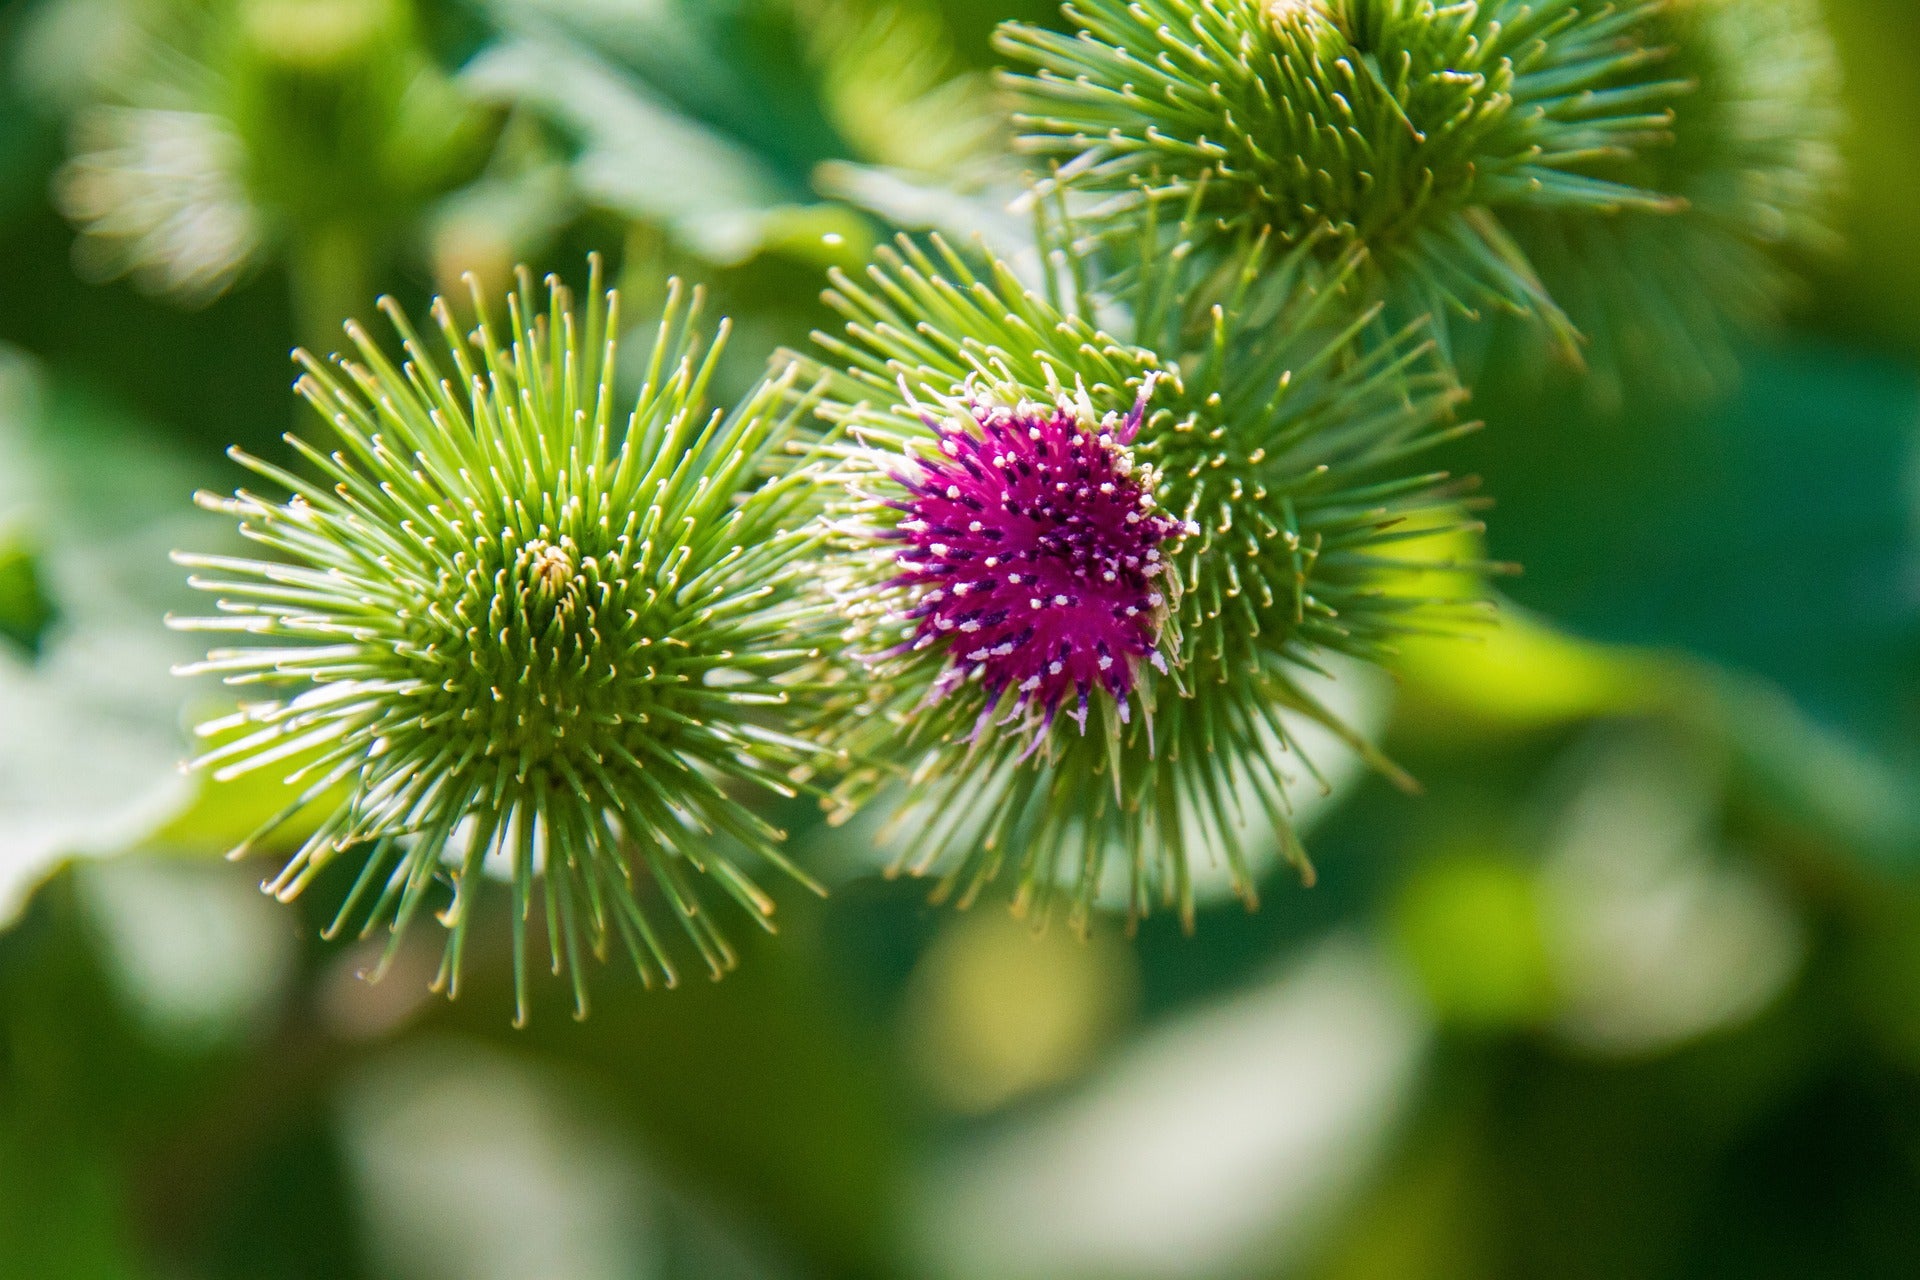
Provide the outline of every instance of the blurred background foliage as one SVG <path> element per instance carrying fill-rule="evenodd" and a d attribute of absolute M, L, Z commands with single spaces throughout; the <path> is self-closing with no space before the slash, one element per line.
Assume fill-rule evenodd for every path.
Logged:
<path fill-rule="evenodd" d="M 1217 902 L 1189 940 L 1169 920 L 1080 940 L 926 906 L 919 887 L 879 879 L 867 829 L 825 830 L 804 804 L 778 815 L 836 895 L 782 894 L 782 926 L 726 984 L 650 994 L 608 969 L 585 1025 L 552 1012 L 511 1033 L 506 955 L 477 955 L 457 1006 L 426 997 L 434 955 L 408 950 L 385 982 L 366 984 L 367 951 L 316 940 L 329 893 L 279 908 L 218 853 L 276 807 L 272 786 L 184 779 L 185 725 L 222 695 L 167 675 L 182 653 L 160 624 L 183 587 L 167 550 L 220 543 L 187 495 L 234 484 L 222 447 L 286 456 L 291 345 L 324 345 L 382 290 L 415 309 L 466 271 L 497 285 L 517 260 L 574 274 L 594 247 L 615 261 L 637 324 L 674 271 L 705 281 L 736 323 L 730 390 L 818 323 L 824 269 L 857 266 L 896 225 L 1007 235 L 1005 162 L 987 38 L 997 19 L 1050 20 L 1042 0 L 17 0 L 0 9 L 0 1044 L 0 1274 L 24 1277 L 734 1278 L 1067 1278 L 1902 1277 L 1920 1274 L 1920 226 L 1910 192 L 1920 128 L 1920 15 L 1907 0 L 1829 0 L 1852 119 L 1845 255 L 1817 263 L 1785 334 L 1742 351 L 1739 384 L 1713 400 L 1605 399 L 1506 375 L 1494 350 L 1475 402 L 1490 425 L 1450 459 L 1497 495 L 1487 550 L 1524 567 L 1490 636 L 1415 646 L 1391 683 L 1341 677 L 1425 795 L 1341 767 L 1312 814 L 1318 888 L 1272 870 L 1258 915 Z"/>

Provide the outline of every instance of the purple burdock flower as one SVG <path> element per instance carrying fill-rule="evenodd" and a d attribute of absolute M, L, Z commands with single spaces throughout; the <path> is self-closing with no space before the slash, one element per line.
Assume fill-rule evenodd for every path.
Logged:
<path fill-rule="evenodd" d="M 906 545 L 896 554 L 903 571 L 888 584 L 909 593 L 904 615 L 918 625 L 896 654 L 943 645 L 952 664 L 933 687 L 936 699 L 976 677 L 986 693 L 980 728 L 1009 690 L 1014 702 L 1002 724 L 1028 716 L 1036 747 L 1069 695 L 1078 695 L 1071 715 L 1085 731 L 1090 692 L 1103 688 L 1114 698 L 1124 723 L 1141 658 L 1167 669 L 1157 647 L 1168 604 L 1160 583 L 1169 543 L 1198 529 L 1156 510 L 1151 470 L 1135 466 L 1129 447 L 1141 425 L 1153 380 L 1149 377 L 1130 413 L 1090 422 L 1070 399 L 1049 408 L 1026 402 L 1011 408 L 975 394 L 949 402 L 953 417 L 944 423 L 922 410 L 922 418 L 938 437 L 938 454 L 916 460 L 917 473 L 892 475 L 913 496 L 889 503 L 904 514 L 892 536 Z"/>

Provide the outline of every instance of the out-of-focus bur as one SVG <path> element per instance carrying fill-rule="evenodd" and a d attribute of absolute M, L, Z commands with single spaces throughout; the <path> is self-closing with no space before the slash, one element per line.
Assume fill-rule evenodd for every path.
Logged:
<path fill-rule="evenodd" d="M 1627 158 L 1664 143 L 1684 80 L 1668 73 L 1647 26 L 1659 0 L 1472 0 L 1444 5 L 1432 0 L 1082 0 L 1065 10 L 1076 31 L 1069 36 L 1015 23 L 1002 27 L 999 48 L 1033 71 L 1010 80 L 1023 105 L 1021 147 L 1055 166 L 1049 181 L 1076 194 L 1093 225 L 1124 226 L 1137 218 L 1146 194 L 1204 191 L 1203 240 L 1266 229 L 1288 245 L 1316 235 L 1330 259 L 1357 245 L 1368 249 L 1376 285 L 1408 317 L 1494 309 L 1535 313 L 1569 350 L 1575 334 L 1510 234 L 1506 216 L 1516 209 L 1551 209 L 1588 217 L 1628 208 L 1670 213 L 1679 203 L 1658 188 L 1594 172 L 1594 161 Z"/>
<path fill-rule="evenodd" d="M 554 970 L 570 969 L 578 1010 L 585 1011 L 584 953 L 603 957 L 617 938 L 647 980 L 676 978 L 659 915 L 680 924 L 715 977 L 735 962 L 696 886 L 702 872 L 769 930 L 774 903 L 741 869 L 742 851 L 796 875 L 754 798 L 793 794 L 788 771 L 813 750 L 788 732 L 828 620 L 800 592 L 796 565 L 807 551 L 809 486 L 799 469 L 769 473 L 807 402 L 787 400 L 791 382 L 771 381 L 731 414 L 707 409 L 705 395 L 722 342 L 702 351 L 697 303 L 674 284 L 636 405 L 623 430 L 614 417 L 617 296 L 600 291 L 598 260 L 583 308 L 553 279 L 543 300 L 523 269 L 503 335 L 476 287 L 477 331 L 463 337 L 446 302 L 434 303 L 445 354 L 431 351 L 391 302 L 382 305 L 404 340 L 408 362 L 397 366 L 362 329 L 348 326 L 359 357 L 325 364 L 301 352 L 300 391 L 326 419 L 338 447 L 328 451 L 289 437 L 308 465 L 299 475 L 243 455 L 238 460 L 290 496 L 202 496 L 203 505 L 234 516 L 271 559 L 179 556 L 220 600 L 218 617 L 175 620 L 175 626 L 238 636 L 194 668 L 266 695 L 201 731 L 227 739 L 199 761 L 221 777 L 286 768 L 299 798 L 238 852 L 272 836 L 308 805 L 324 813 L 269 888 L 289 899 L 343 858 L 360 868 L 335 923 L 389 928 L 394 943 L 430 904 L 450 931 L 439 982 L 452 994 L 487 868 L 510 880 L 519 1017 L 526 1017 L 527 933 L 540 897 Z"/>
<path fill-rule="evenodd" d="M 1514 220 L 1515 233 L 1547 285 L 1589 342 L 1587 393 L 1609 407 L 1633 391 L 1697 397 L 1728 385 L 1737 373 L 1734 347 L 1741 338 L 1777 322 L 1797 283 L 1793 266 L 1838 251 L 1833 220 L 1846 177 L 1840 141 L 1845 128 L 1838 53 L 1815 0 L 1677 0 L 1648 20 L 1649 39 L 1672 52 L 1667 67 L 1695 87 L 1676 103 L 1673 146 L 1646 151 L 1631 161 L 1594 164 L 1592 173 L 1673 193 L 1688 204 L 1677 218 L 1627 212 L 1599 219 L 1532 210 Z"/>
<path fill-rule="evenodd" d="M 1306 858 L 1288 823 L 1293 715 L 1324 723 L 1392 770 L 1301 685 L 1326 649 L 1378 660 L 1407 631 L 1443 624 L 1463 606 L 1381 588 L 1400 571 L 1480 569 L 1402 561 L 1401 542 L 1462 524 L 1464 485 L 1407 460 L 1450 435 L 1459 391 L 1425 362 L 1428 344 L 1414 331 L 1368 347 L 1379 309 L 1353 305 L 1358 251 L 1321 271 L 1316 242 L 1283 253 L 1252 237 L 1225 264 L 1187 252 L 1201 202 L 1156 194 L 1146 203 L 1127 269 L 1108 278 L 1070 226 L 1042 220 L 1049 280 L 1031 289 L 1002 261 L 977 267 L 939 240 L 886 252 L 865 283 L 839 276 L 828 299 L 848 320 L 843 336 L 819 335 L 833 470 L 818 473 L 839 491 L 825 581 L 849 623 L 841 693 L 824 707 L 818 732 L 854 762 L 833 797 L 843 818 L 904 778 L 899 868 L 945 872 L 938 893 L 970 900 L 1005 871 L 1017 880 L 1016 909 L 1040 911 L 1063 895 L 1081 923 L 1099 900 L 1118 895 L 1136 916 L 1163 902 L 1191 919 L 1193 859 L 1224 858 L 1242 898 L 1254 902 L 1240 805 L 1260 805 L 1303 870 Z M 1158 234 L 1166 203 L 1179 210 L 1171 240 Z M 1251 781 L 1239 795 L 1223 780 L 1239 774 Z"/>
<path fill-rule="evenodd" d="M 220 4 L 51 1 L 37 31 L 38 53 L 53 65 L 71 64 L 74 84 L 42 85 L 42 92 L 75 96 L 69 160 L 55 178 L 55 203 L 76 226 L 75 262 L 84 275 L 99 279 L 129 276 L 142 289 L 190 306 L 210 303 L 263 261 L 278 256 L 291 265 L 302 319 L 313 334 L 328 330 L 365 296 L 372 271 L 427 205 L 476 165 L 492 125 L 436 64 L 427 50 L 411 0 L 238 0 Z"/>
<path fill-rule="evenodd" d="M 56 182 L 59 208 L 81 231 L 74 245 L 76 267 L 90 279 L 109 279 L 127 274 L 146 292 L 169 296 L 188 305 L 201 305 L 224 293 L 255 260 L 262 242 L 261 218 L 244 185 L 245 147 L 228 122 L 210 112 L 97 104 L 81 113 L 72 131 L 73 156 Z"/>

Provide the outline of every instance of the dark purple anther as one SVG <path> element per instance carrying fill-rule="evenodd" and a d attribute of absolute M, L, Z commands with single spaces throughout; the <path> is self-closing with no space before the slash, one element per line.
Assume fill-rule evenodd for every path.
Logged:
<path fill-rule="evenodd" d="M 1087 424 L 1072 403 L 1012 408 L 983 399 L 954 403 L 960 425 L 922 415 L 938 437 L 938 455 L 917 461 L 918 474 L 896 476 L 912 498 L 892 504 L 904 513 L 898 527 L 900 573 L 892 582 L 911 593 L 905 616 L 918 622 L 907 649 L 944 645 L 952 665 L 935 687 L 943 695 L 978 673 L 990 711 L 1013 690 L 1012 720 L 1031 708 L 1043 713 L 1035 729 L 1043 731 L 1065 703 L 1084 731 L 1090 692 L 1102 688 L 1115 699 L 1125 721 L 1140 659 L 1165 667 L 1156 649 L 1167 600 L 1155 581 L 1165 573 L 1170 544 L 1198 529 L 1156 509 L 1148 475 L 1136 470 L 1128 448 L 1141 427 L 1153 382 L 1151 374 L 1130 413 Z"/>

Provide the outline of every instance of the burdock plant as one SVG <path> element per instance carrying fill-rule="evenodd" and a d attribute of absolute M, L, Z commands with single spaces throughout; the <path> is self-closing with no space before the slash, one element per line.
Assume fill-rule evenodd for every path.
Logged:
<path fill-rule="evenodd" d="M 1513 209 L 1552 209 L 1594 214 L 1630 208 L 1667 212 L 1679 206 L 1667 193 L 1594 171 L 1595 161 L 1625 158 L 1664 141 L 1673 101 L 1686 85 L 1661 69 L 1663 51 L 1646 33 L 1658 0 L 1213 0 L 1083 0 L 1066 8 L 1074 35 L 1009 23 L 1001 32 L 1000 48 L 1032 71 L 1011 81 L 1022 101 L 1020 146 L 1055 167 L 1057 182 L 1086 199 L 1082 215 L 1111 224 L 1132 224 L 1148 194 L 1203 191 L 1203 237 L 1269 229 L 1289 244 L 1316 236 L 1330 255 L 1364 245 L 1388 292 L 1411 315 L 1494 308 L 1534 312 L 1567 336 L 1571 333 L 1503 219 Z"/>
<path fill-rule="evenodd" d="M 202 759 L 222 777 L 286 768 L 299 798 L 237 853 L 272 838 L 308 805 L 324 810 L 269 888 L 289 899 L 342 860 L 359 868 L 335 921 L 401 934 L 431 905 L 449 930 L 440 979 L 451 994 L 488 871 L 509 881 L 519 1017 L 527 1013 L 528 932 L 539 898 L 553 969 L 570 971 L 578 1010 L 586 1009 L 583 958 L 620 942 L 648 982 L 677 972 L 659 917 L 678 923 L 716 977 L 734 961 L 696 882 L 707 879 L 769 929 L 773 905 L 740 865 L 745 853 L 795 875 L 754 798 L 792 792 L 787 772 L 811 752 L 786 729 L 822 620 L 798 589 L 797 565 L 809 547 L 802 473 L 767 476 L 800 413 L 774 381 L 732 412 L 709 411 L 705 397 L 721 342 L 701 343 L 696 301 L 675 286 L 629 417 L 616 417 L 617 297 L 600 292 L 598 263 L 583 307 L 552 279 L 542 300 L 523 271 L 504 334 L 475 288 L 476 329 L 464 335 L 444 300 L 433 305 L 443 350 L 430 349 L 391 301 L 382 306 L 404 341 L 406 361 L 396 365 L 358 325 L 347 328 L 358 356 L 326 364 L 301 352 L 298 390 L 326 419 L 333 449 L 288 437 L 307 465 L 299 473 L 236 454 L 285 497 L 201 495 L 203 505 L 233 516 L 269 558 L 179 557 L 220 600 L 218 615 L 176 624 L 238 637 L 197 667 L 262 696 L 202 730 L 228 739 Z"/>
<path fill-rule="evenodd" d="M 1439 613 L 1415 591 L 1386 589 L 1394 574 L 1436 567 L 1399 554 L 1407 540 L 1462 524 L 1462 485 L 1407 460 L 1463 428 L 1450 421 L 1459 393 L 1446 377 L 1420 368 L 1429 343 L 1414 329 L 1370 349 L 1358 341 L 1379 310 L 1353 305 L 1359 251 L 1320 271 L 1313 241 L 1285 252 L 1254 236 L 1224 262 L 1207 264 L 1186 249 L 1204 201 L 1189 196 L 1171 238 L 1159 235 L 1161 193 L 1144 210 L 1134 266 L 1108 280 L 1068 226 L 1049 231 L 1047 281 L 1029 288 L 1004 261 L 972 263 L 944 243 L 904 240 L 860 281 L 839 276 L 829 299 L 848 319 L 844 334 L 822 335 L 823 416 L 835 423 L 836 547 L 825 578 L 849 624 L 845 639 L 857 658 L 820 720 L 826 739 L 855 762 L 833 797 L 843 819 L 904 778 L 899 867 L 942 875 L 937 893 L 969 901 L 1004 872 L 1016 881 L 1015 907 L 1038 912 L 1062 896 L 1079 922 L 1102 900 L 1117 898 L 1136 916 L 1168 903 L 1191 922 L 1194 860 L 1223 858 L 1249 905 L 1256 895 L 1242 834 L 1250 808 L 1263 811 L 1303 869 L 1306 857 L 1288 822 L 1292 779 L 1314 776 L 1296 750 L 1293 716 L 1323 723 L 1391 771 L 1302 681 L 1328 651 L 1380 659 L 1405 632 L 1435 623 Z"/>
<path fill-rule="evenodd" d="M 713 361 L 676 291 L 626 428 L 614 424 L 613 303 L 594 292 L 579 311 L 557 284 L 542 305 L 525 276 L 502 335 L 478 295 L 471 337 L 436 303 L 444 353 L 431 352 L 389 303 L 408 355 L 398 366 L 354 327 L 355 358 L 304 364 L 300 390 L 327 418 L 336 449 L 297 442 L 305 474 L 242 458 L 286 496 L 215 499 L 272 558 L 187 557 L 222 600 L 219 617 L 182 623 L 246 637 L 200 666 L 265 695 L 207 728 L 220 774 L 288 769 L 299 796 L 258 838 L 298 844 L 272 889 L 291 897 L 340 862 L 356 872 L 337 920 L 400 934 L 430 905 L 450 928 L 441 980 L 451 990 L 488 871 L 509 880 L 520 1013 L 535 909 L 584 1010 L 583 956 L 622 943 L 647 978 L 675 973 L 658 919 L 676 920 L 716 975 L 733 961 L 699 895 L 703 873 L 763 924 L 773 909 L 739 861 L 753 855 L 799 877 L 754 802 L 818 784 L 835 819 L 891 804 L 899 868 L 938 876 L 936 894 L 965 903 L 1008 880 L 1019 911 L 1171 908 L 1193 923 L 1195 866 L 1217 859 L 1252 906 L 1258 828 L 1310 872 L 1290 815 L 1299 787 L 1320 780 L 1299 733 L 1318 724 L 1398 782 L 1406 778 L 1314 692 L 1332 657 L 1387 662 L 1401 639 L 1478 617 L 1479 561 L 1444 558 L 1476 524 L 1474 489 L 1424 458 L 1462 431 L 1443 318 L 1488 307 L 1540 316 L 1566 351 L 1577 337 L 1556 296 L 1596 330 L 1598 349 L 1662 354 L 1778 300 L 1767 250 L 1819 244 L 1833 166 L 1830 59 L 1801 0 L 1082 0 L 1071 37 L 1010 24 L 1001 46 L 1024 63 L 1022 146 L 1045 161 L 1031 194 L 1039 262 L 907 237 L 827 295 L 846 324 L 776 370 L 731 414 L 704 407 Z"/>

